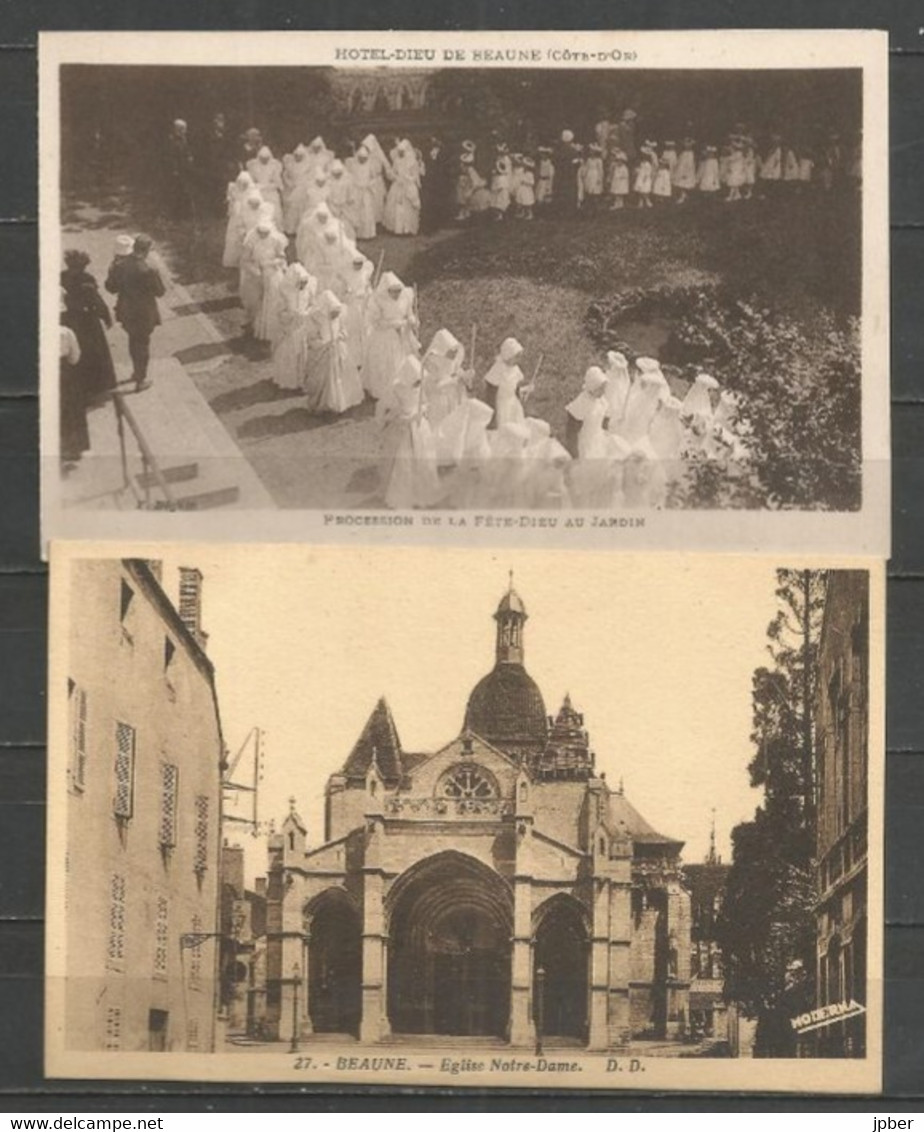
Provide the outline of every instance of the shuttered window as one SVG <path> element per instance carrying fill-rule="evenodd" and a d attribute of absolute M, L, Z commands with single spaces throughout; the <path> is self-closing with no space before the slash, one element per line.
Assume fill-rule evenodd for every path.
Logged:
<path fill-rule="evenodd" d="M 125 957 L 125 907 L 126 889 L 124 876 L 115 873 L 111 878 L 110 887 L 109 928 L 107 955 L 107 965 L 120 970 Z"/>
<path fill-rule="evenodd" d="M 161 805 L 159 835 L 159 843 L 162 849 L 173 848 L 176 844 L 179 769 L 176 765 L 165 762 L 161 764 Z"/>
<path fill-rule="evenodd" d="M 86 782 L 87 742 L 87 692 L 72 681 L 69 681 L 70 745 L 69 774 L 72 789 L 79 792 L 84 790 Z"/>
<path fill-rule="evenodd" d="M 155 930 L 154 971 L 155 977 L 166 978 L 168 967 L 168 900 L 163 896 L 157 898 L 156 907 Z"/>
<path fill-rule="evenodd" d="M 208 866 L 209 820 L 209 799 L 207 795 L 198 795 L 195 800 L 195 833 L 194 870 L 200 875 L 206 873 Z"/>
<path fill-rule="evenodd" d="M 122 819 L 130 819 L 133 812 L 133 797 L 135 746 L 135 729 L 125 723 L 116 722 L 115 791 L 113 807 L 115 816 Z"/>

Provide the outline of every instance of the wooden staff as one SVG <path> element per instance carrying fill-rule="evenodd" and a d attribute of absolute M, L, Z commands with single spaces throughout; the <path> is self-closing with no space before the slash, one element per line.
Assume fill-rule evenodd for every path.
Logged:
<path fill-rule="evenodd" d="M 530 382 L 528 383 L 534 388 L 525 396 L 524 401 L 528 400 L 529 398 L 535 390 L 535 386 L 544 358 L 544 354 L 540 354 L 540 355 Z"/>
<path fill-rule="evenodd" d="M 477 323 L 472 323 L 471 336 L 469 362 L 468 368 L 474 371 L 475 367 L 475 357 L 477 338 Z"/>
<path fill-rule="evenodd" d="M 385 249 L 383 248 L 380 253 L 374 277 L 372 283 L 373 290 L 377 285 L 381 276 L 384 261 Z"/>

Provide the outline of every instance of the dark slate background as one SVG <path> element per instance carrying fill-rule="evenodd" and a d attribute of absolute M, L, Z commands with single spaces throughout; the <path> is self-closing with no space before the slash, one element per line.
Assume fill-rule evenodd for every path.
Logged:
<path fill-rule="evenodd" d="M 924 115 L 924 4 L 902 0 L 678 0 L 548 0 L 532 3 L 509 0 L 375 0 L 240 0 L 232 6 L 220 0 L 31 0 L 0 0 L 0 150 L 5 158 L 0 176 L 0 630 L 0 1103 L 5 1111 L 186 1111 L 199 1109 L 253 1111 L 525 1111 L 531 1107 L 551 1111 L 897 1111 L 919 1109 L 924 1098 L 924 662 Z M 358 1090 L 264 1087 L 48 1081 L 42 1074 L 42 1025 L 45 685 L 47 575 L 38 555 L 37 250 L 37 34 L 38 30 L 524 29 L 766 28 L 869 27 L 890 31 L 893 483 L 893 557 L 889 567 L 886 870 L 885 1099 L 747 1097 L 563 1093 L 528 1097 L 519 1092 Z"/>

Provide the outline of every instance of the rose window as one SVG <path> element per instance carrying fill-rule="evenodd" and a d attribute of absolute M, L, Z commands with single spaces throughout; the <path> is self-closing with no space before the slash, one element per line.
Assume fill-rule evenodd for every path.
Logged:
<path fill-rule="evenodd" d="M 495 799 L 498 795 L 498 789 L 493 777 L 476 765 L 464 764 L 451 769 L 441 780 L 438 789 L 438 796 L 461 801 Z"/>

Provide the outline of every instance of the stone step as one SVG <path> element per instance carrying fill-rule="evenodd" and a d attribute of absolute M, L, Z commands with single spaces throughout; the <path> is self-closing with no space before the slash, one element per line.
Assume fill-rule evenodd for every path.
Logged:
<path fill-rule="evenodd" d="M 170 356 L 153 359 L 150 369 L 151 386 L 138 393 L 125 384 L 122 402 L 137 424 L 168 485 L 189 485 L 189 490 L 172 490 L 170 494 L 178 510 L 196 510 L 219 507 L 262 510 L 275 508 L 275 503 L 236 444 L 180 363 Z M 170 508 L 154 474 L 145 467 L 138 444 L 126 419 L 123 423 L 126 453 L 123 467 L 115 405 L 108 403 L 89 415 L 91 450 L 64 482 L 62 496 L 67 506 L 131 509 L 147 506 L 160 510 Z"/>

